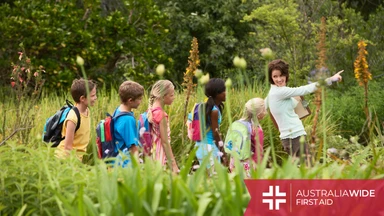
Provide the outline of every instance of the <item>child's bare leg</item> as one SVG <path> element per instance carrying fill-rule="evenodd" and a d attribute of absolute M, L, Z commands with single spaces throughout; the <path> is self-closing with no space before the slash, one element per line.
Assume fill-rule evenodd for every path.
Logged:
<path fill-rule="evenodd" d="M 138 149 L 136 145 L 132 145 L 129 149 L 131 156 L 133 156 L 137 158 L 138 158 Z"/>

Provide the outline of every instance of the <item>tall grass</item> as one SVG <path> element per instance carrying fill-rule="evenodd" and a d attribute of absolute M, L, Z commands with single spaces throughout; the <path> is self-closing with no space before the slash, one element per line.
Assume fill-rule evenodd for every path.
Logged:
<path fill-rule="evenodd" d="M 185 101 L 183 93 L 176 92 L 176 98 L 171 106 L 166 106 L 165 108 L 170 117 L 171 137 L 171 144 L 176 156 L 177 161 L 181 162 L 193 147 L 194 144 L 186 137 L 183 138 L 187 141 L 182 146 L 182 134 L 183 121 L 181 121 L 183 117 L 183 108 Z M 41 141 L 41 136 L 46 119 L 52 115 L 65 103 L 65 99 L 72 99 L 69 93 L 68 94 L 58 95 L 43 93 L 43 94 L 40 104 L 34 108 L 34 113 L 36 117 L 35 127 L 31 129 L 30 142 L 31 146 L 37 146 Z M 113 88 L 109 90 L 103 89 L 97 89 L 97 94 L 98 98 L 95 106 L 90 108 L 91 112 L 91 125 L 95 128 L 97 123 L 106 116 L 106 113 L 113 113 L 120 103 L 118 92 Z M 265 93 L 261 87 L 261 85 L 255 84 L 252 87 L 239 89 L 228 89 L 230 96 L 231 94 L 230 101 L 231 106 L 230 108 L 232 119 L 239 119 L 242 115 L 245 103 L 250 99 L 254 97 L 265 97 Z M 134 112 L 135 117 L 138 118 L 139 114 L 145 111 L 148 107 L 148 100 L 146 94 L 140 106 Z M 195 102 L 199 102 L 204 99 L 202 93 L 198 95 L 196 91 L 195 95 L 191 98 L 188 109 L 191 110 Z M 0 112 L 9 112 L 16 109 L 16 107 L 11 107 L 9 103 L 4 103 L 0 108 Z M 225 134 L 229 125 L 229 119 L 224 117 L 221 126 L 221 132 Z M 95 146 L 95 130 L 92 130 L 90 147 Z M 8 114 L 6 124 L 12 124 L 16 119 L 11 115 Z M 0 125 L 1 127 L 4 121 L 0 121 Z M 89 149 L 88 153 L 92 153 L 92 149 Z M 226 110 L 225 110 L 223 115 L 227 115 Z M 93 157 L 85 157 L 86 160 Z"/>
<path fill-rule="evenodd" d="M 216 162 L 215 166 L 217 173 L 214 177 L 207 177 L 205 168 L 200 168 L 191 173 L 190 169 L 194 154 L 193 152 L 182 165 L 180 175 L 175 175 L 165 170 L 160 164 L 149 160 L 144 164 L 139 164 L 134 160 L 132 167 L 126 168 L 117 167 L 109 171 L 104 163 L 97 161 L 95 165 L 91 166 L 82 163 L 73 155 L 65 161 L 54 158 L 53 149 L 42 146 L 35 148 L 28 146 L 23 146 L 10 142 L 7 146 L 0 148 L 2 170 L 0 174 L 0 215 L 103 215 L 238 215 L 242 215 L 250 199 L 243 182 L 243 171 L 239 169 L 229 175 L 226 169 Z M 253 178 L 272 179 L 313 179 L 330 178 L 334 179 L 345 178 L 361 179 L 372 178 L 384 178 L 382 163 L 380 167 L 367 160 L 370 150 L 366 148 L 353 158 L 350 164 L 334 162 L 324 164 L 317 163 L 312 168 L 308 169 L 303 166 L 299 168 L 296 163 L 292 163 L 290 159 L 283 161 L 282 165 L 267 169 L 268 157 L 271 149 L 267 148 L 265 157 L 260 165 L 251 174 Z M 377 154 L 382 155 L 384 149 L 380 148 Z M 205 167 L 208 162 L 208 157 L 201 166 Z"/>
<path fill-rule="evenodd" d="M 208 157 L 198 170 L 190 171 L 194 159 L 193 142 L 182 143 L 182 124 L 184 99 L 182 94 L 176 94 L 176 99 L 172 105 L 166 108 L 170 116 L 172 144 L 181 171 L 179 175 L 175 175 L 164 169 L 161 165 L 147 159 L 144 165 L 133 161 L 132 167 L 123 169 L 119 167 L 109 170 L 104 163 L 99 160 L 94 161 L 91 153 L 81 164 L 74 154 L 66 160 L 59 160 L 54 157 L 53 149 L 41 141 L 42 129 L 46 119 L 62 106 L 68 95 L 56 96 L 44 94 L 40 104 L 34 108 L 37 121 L 30 134 L 30 144 L 20 145 L 16 136 L 0 148 L 0 215 L 169 215 L 242 215 L 250 199 L 243 182 L 244 174 L 238 163 L 235 173 L 227 173 L 227 169 L 216 163 L 215 167 L 217 174 L 211 177 L 207 176 L 205 168 Z M 371 133 L 372 144 L 366 147 L 360 147 L 349 158 L 327 159 L 326 163 L 316 162 L 312 168 L 300 167 L 281 151 L 277 132 L 273 127 L 271 132 L 267 127 L 263 127 L 265 134 L 273 133 L 278 162 L 278 166 L 270 166 L 271 148 L 267 137 L 265 141 L 265 156 L 262 162 L 251 174 L 252 178 L 261 179 L 307 179 L 340 178 L 355 179 L 384 178 L 383 141 L 380 124 L 376 122 L 375 133 Z M 256 83 L 249 88 L 229 89 L 230 110 L 233 121 L 240 118 L 246 101 L 254 97 L 266 97 L 266 90 Z M 105 112 L 112 112 L 120 104 L 116 90 L 98 89 L 98 101 L 92 109 L 92 126 L 105 117 Z M 325 126 L 328 145 L 336 144 L 337 138 L 336 124 L 332 119 L 330 109 L 319 122 L 320 136 Z M 4 102 L 0 107 L 0 111 L 8 113 L 16 107 Z M 135 109 L 135 116 L 147 109 L 147 102 L 145 98 L 137 111 Z M 224 136 L 229 124 L 228 118 L 223 118 L 221 131 Z M 307 130 L 311 129 L 311 116 L 303 120 Z M 95 133 L 92 129 L 92 141 L 88 152 L 93 153 L 92 149 L 95 145 Z M 17 119 L 9 114 L 5 123 L 9 124 Z M 194 100 L 202 100 L 201 94 L 194 96 Z M 262 127 L 266 125 L 268 117 L 261 122 Z M 191 100 L 190 109 L 195 101 Z"/>
<path fill-rule="evenodd" d="M 226 169 L 217 163 L 217 176 L 207 180 L 205 169 L 199 169 L 194 174 L 189 173 L 193 152 L 190 158 L 182 167 L 179 175 L 173 175 L 164 170 L 160 164 L 149 160 L 144 164 L 138 164 L 135 160 L 132 167 L 128 168 L 117 167 L 112 170 L 108 170 L 105 164 L 99 161 L 93 166 L 86 165 L 79 162 L 73 154 L 68 160 L 62 161 L 54 158 L 53 149 L 41 147 L 35 148 L 14 144 L 10 144 L 0 150 L 2 157 L 0 164 L 4 168 L 0 175 L 1 192 L 0 197 L 0 206 L 4 207 L 0 214 L 12 214 L 17 213 L 23 215 L 35 214 L 40 215 L 125 215 L 129 213 L 136 215 L 164 215 L 168 214 L 183 215 L 223 214 L 228 213 L 232 215 L 241 215 L 247 204 L 249 198 L 239 175 L 227 175 Z M 209 160 L 205 160 L 203 165 L 207 164 Z M 29 163 L 21 163 L 26 160 Z"/>

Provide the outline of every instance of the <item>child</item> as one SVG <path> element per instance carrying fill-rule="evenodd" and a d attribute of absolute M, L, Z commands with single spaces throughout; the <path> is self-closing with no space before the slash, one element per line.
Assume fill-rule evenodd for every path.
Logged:
<path fill-rule="evenodd" d="M 205 112 L 205 117 L 201 118 L 201 119 L 205 118 L 205 120 L 207 127 L 206 129 L 202 129 L 204 134 L 203 135 L 203 141 L 197 141 L 196 144 L 197 149 L 196 156 L 200 164 L 201 164 L 204 159 L 211 151 L 210 162 L 207 168 L 213 167 L 214 159 L 215 157 L 220 163 L 222 158 L 223 164 L 227 166 L 227 161 L 223 147 L 223 143 L 219 131 L 219 127 L 221 123 L 222 119 L 222 112 L 224 108 L 224 104 L 223 103 L 226 99 L 226 89 L 224 80 L 217 78 L 212 78 L 205 86 L 205 94 L 208 98 L 204 108 Z"/>
<path fill-rule="evenodd" d="M 137 156 L 138 150 L 138 143 L 139 139 L 137 126 L 135 117 L 133 115 L 132 109 L 137 109 L 141 102 L 144 92 L 144 88 L 139 84 L 135 82 L 131 81 L 125 81 L 120 85 L 119 90 L 119 95 L 121 103 L 119 107 L 114 112 L 113 116 L 115 116 L 122 112 L 130 113 L 126 115 L 121 116 L 114 121 L 114 137 L 116 142 L 116 146 L 123 155 L 119 154 L 117 157 L 118 165 L 121 165 L 122 167 L 126 167 L 130 161 L 129 159 L 131 155 Z"/>
<path fill-rule="evenodd" d="M 76 155 L 80 161 L 85 153 L 90 140 L 90 126 L 91 124 L 89 107 L 94 105 L 97 98 L 96 93 L 96 85 L 93 81 L 89 80 L 87 81 L 83 79 L 75 79 L 72 84 L 71 89 L 71 93 L 72 97 L 76 104 L 75 105 L 80 113 L 80 127 L 76 132 L 75 130 L 78 120 L 76 114 L 74 110 L 70 110 L 64 122 L 62 132 L 62 136 L 66 138 L 62 141 L 60 143 L 55 151 L 55 155 L 59 158 L 63 158 L 67 157 L 72 150 L 76 150 Z M 87 94 L 86 82 L 88 82 L 89 97 Z"/>
<path fill-rule="evenodd" d="M 263 99 L 259 98 L 252 98 L 245 104 L 245 108 L 243 116 L 239 121 L 249 122 L 251 125 L 251 149 L 252 159 L 254 162 L 259 164 L 261 162 L 263 155 L 263 140 L 264 138 L 263 131 L 259 123 L 259 121 L 265 117 L 266 113 L 265 105 Z M 251 161 L 249 157 L 248 159 L 244 159 L 240 161 L 244 168 L 248 177 L 250 176 Z M 230 162 L 230 170 L 233 171 L 234 169 L 234 159 L 235 158 L 231 157 Z"/>
<path fill-rule="evenodd" d="M 152 150 L 154 159 L 160 161 L 164 167 L 167 163 L 167 160 L 171 160 L 170 162 L 173 172 L 178 172 L 179 170 L 174 157 L 170 143 L 170 136 L 169 117 L 164 110 L 164 105 L 171 105 L 175 97 L 174 94 L 174 87 L 172 83 L 168 80 L 158 80 L 153 86 L 150 95 L 149 102 L 148 115 L 148 119 L 152 126 L 151 129 L 151 134 L 153 142 L 153 148 Z"/>

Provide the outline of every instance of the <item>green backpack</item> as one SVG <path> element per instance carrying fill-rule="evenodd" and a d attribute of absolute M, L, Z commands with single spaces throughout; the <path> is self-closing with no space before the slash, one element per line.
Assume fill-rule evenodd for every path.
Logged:
<path fill-rule="evenodd" d="M 251 138 L 252 126 L 250 122 L 241 120 L 240 120 L 233 122 L 228 130 L 225 140 L 224 146 L 225 152 L 230 154 L 237 153 L 239 156 L 239 160 L 243 160 L 247 159 L 251 157 Z"/>

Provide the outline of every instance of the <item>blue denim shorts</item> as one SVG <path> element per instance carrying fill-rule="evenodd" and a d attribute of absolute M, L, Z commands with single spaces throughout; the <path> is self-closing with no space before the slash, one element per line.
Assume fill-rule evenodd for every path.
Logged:
<path fill-rule="evenodd" d="M 219 152 L 219 150 L 216 145 L 212 144 L 208 144 L 200 142 L 197 142 L 195 146 L 196 147 L 198 148 L 196 154 L 197 159 L 199 160 L 199 164 L 201 165 L 204 159 L 204 158 L 208 156 L 210 152 L 212 152 L 210 156 L 209 162 L 207 166 L 207 168 L 209 168 L 214 165 L 214 161 L 215 157 L 218 161 L 219 162 L 221 162 L 221 160 L 218 154 Z"/>

